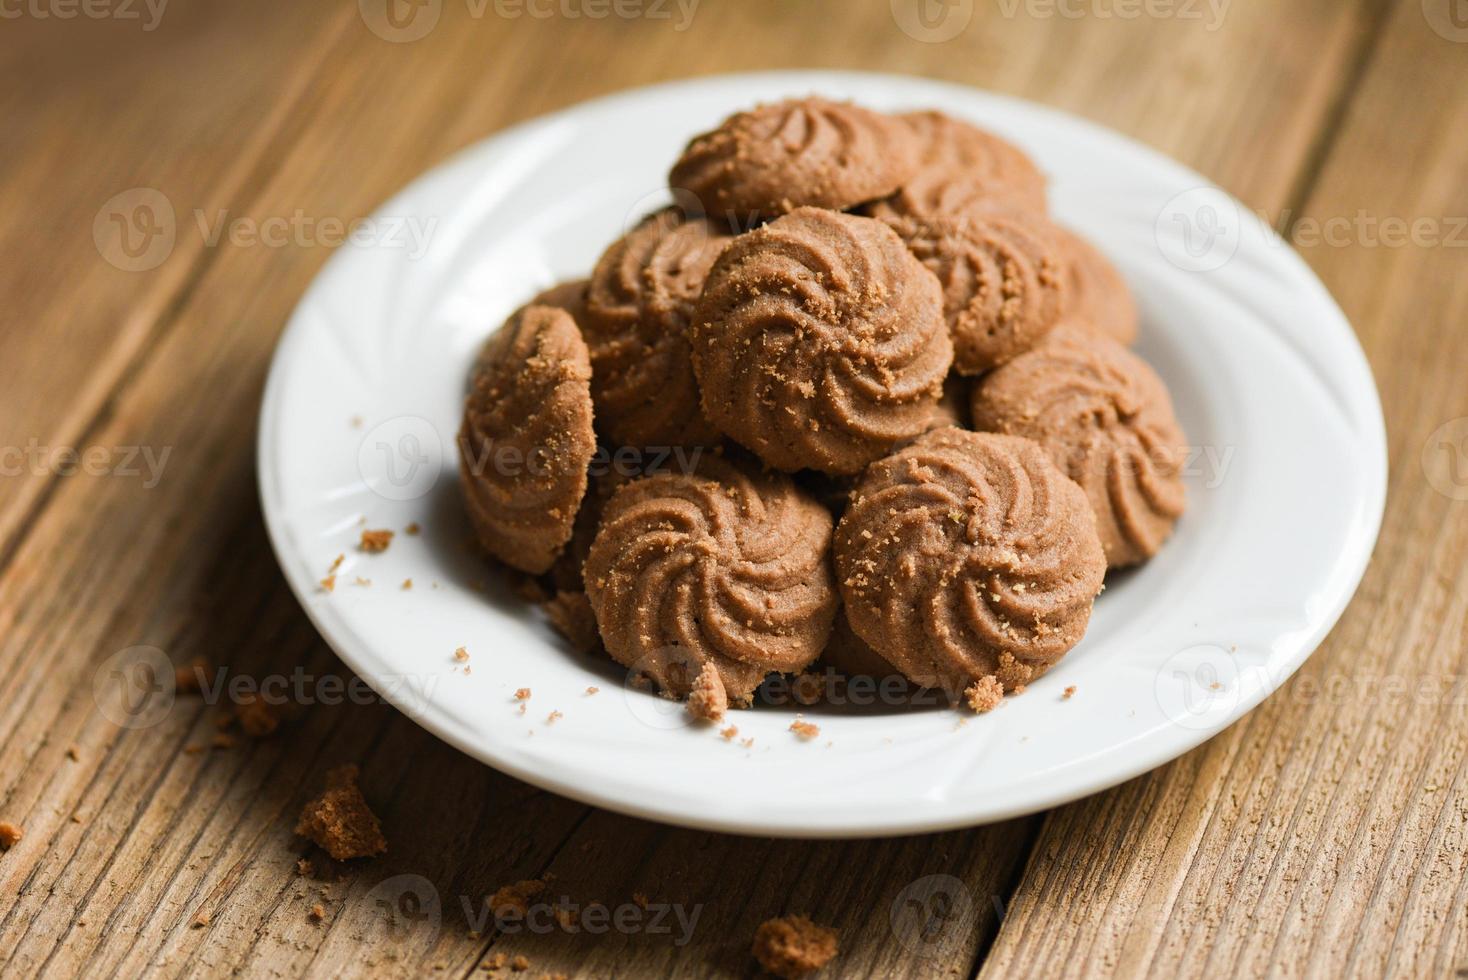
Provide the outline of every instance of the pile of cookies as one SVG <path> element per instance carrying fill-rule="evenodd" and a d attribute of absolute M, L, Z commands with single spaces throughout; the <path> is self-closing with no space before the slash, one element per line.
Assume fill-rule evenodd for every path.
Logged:
<path fill-rule="evenodd" d="M 1082 638 L 1107 569 L 1139 564 L 1160 549 L 1183 510 L 1184 439 L 1163 382 L 1127 346 L 1137 334 L 1137 309 L 1121 277 L 1096 248 L 1046 216 L 1045 178 L 1023 152 L 996 136 L 936 111 L 891 115 L 811 97 L 740 112 L 690 142 L 669 175 L 676 205 L 648 216 L 605 251 L 588 280 L 557 285 L 512 315 L 479 355 L 459 437 L 464 497 L 480 543 L 498 560 L 548 584 L 552 622 L 583 646 L 595 646 L 706 718 L 749 702 L 770 673 L 804 673 L 819 659 L 844 671 L 895 673 L 985 711 L 1051 667 Z"/>

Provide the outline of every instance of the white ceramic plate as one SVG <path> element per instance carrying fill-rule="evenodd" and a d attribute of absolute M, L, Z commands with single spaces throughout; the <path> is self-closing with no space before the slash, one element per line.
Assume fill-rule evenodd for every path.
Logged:
<path fill-rule="evenodd" d="M 453 746 L 525 781 L 596 805 L 672 823 L 738 832 L 811 837 L 899 834 L 978 824 L 1047 808 L 1114 785 L 1184 753 L 1250 710 L 1303 663 L 1341 614 L 1370 556 L 1384 503 L 1386 463 L 1382 414 L 1368 367 L 1349 325 L 1324 288 L 1291 249 L 1204 178 L 1129 139 L 1049 109 L 960 87 L 904 77 L 806 72 L 715 77 L 618 94 L 518 126 L 466 151 L 413 184 L 381 209 L 377 224 L 335 255 L 301 302 L 279 344 L 262 407 L 258 463 L 264 510 L 278 559 L 298 599 L 336 653 L 385 697 Z M 1197 449 L 1188 473 L 1190 508 L 1164 552 L 1139 570 L 1111 577 L 1083 642 L 1024 695 L 962 725 L 952 709 L 883 706 L 804 709 L 822 733 L 810 742 L 788 732 L 795 708 L 767 706 L 732 716 L 751 748 L 686 723 L 677 706 L 624 685 L 619 667 L 569 652 L 534 611 L 512 596 L 482 590 L 486 571 L 464 546 L 468 528 L 457 501 L 455 436 L 467 370 L 476 349 L 512 309 L 555 280 L 585 275 L 605 245 L 667 197 L 663 176 L 688 137 L 752 102 L 815 92 L 892 110 L 934 106 L 1013 138 L 1049 173 L 1053 213 L 1103 246 L 1130 280 L 1144 317 L 1138 349 L 1170 384 L 1182 424 Z M 354 550 L 363 520 L 369 527 L 424 527 L 377 556 Z M 340 553 L 347 556 L 331 595 L 316 584 Z M 519 687 L 533 689 L 525 716 L 512 699 Z M 460 645 L 471 653 L 470 673 L 453 662 Z"/>

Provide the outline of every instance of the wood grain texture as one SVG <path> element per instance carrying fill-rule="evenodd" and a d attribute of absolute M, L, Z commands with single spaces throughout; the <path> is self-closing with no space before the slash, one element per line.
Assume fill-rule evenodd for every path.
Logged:
<path fill-rule="evenodd" d="M 1374 137 L 1415 164 L 1431 161 L 1443 194 L 1461 158 L 1424 136 L 1426 105 L 1391 138 L 1362 136 L 1355 78 L 1371 49 L 1374 4 L 1234 2 L 1217 28 L 1179 19 L 1056 18 L 976 4 L 972 22 L 952 41 L 925 44 L 896 29 L 888 3 L 702 3 L 686 31 L 659 20 L 475 17 L 451 1 L 427 38 L 397 45 L 372 34 L 346 5 L 297 5 L 274 17 L 179 3 L 177 43 L 209 81 L 175 93 L 135 63 L 118 78 L 156 86 L 128 102 L 141 121 L 110 131 L 111 169 L 66 168 L 74 127 L 101 126 L 118 110 L 117 87 L 60 78 L 76 110 L 28 106 L 0 197 L 31 228 L 48 215 L 63 268 L 49 250 L 7 239 L 3 287 L 30 328 L 0 333 L 20 370 L 0 381 L 13 437 L 172 449 L 156 487 L 117 477 L 21 477 L 0 508 L 0 814 L 27 834 L 0 862 L 0 968 L 7 972 L 297 975 L 472 973 L 495 953 L 527 955 L 539 970 L 589 975 L 745 975 L 752 929 L 767 916 L 799 910 L 842 928 L 841 975 L 969 974 L 988 950 L 1002 908 L 1012 905 L 997 944 L 1000 965 L 1041 967 L 1043 952 L 1019 941 L 1054 925 L 1051 946 L 1144 966 L 1175 925 L 1206 953 L 1214 943 L 1171 914 L 1234 865 L 1253 870 L 1254 838 L 1203 863 L 1199 839 L 1214 821 L 1314 785 L 1315 821 L 1349 816 L 1310 775 L 1391 745 L 1385 729 L 1341 743 L 1312 728 L 1293 736 L 1304 748 L 1245 738 L 1257 726 L 1297 726 L 1296 706 L 1277 698 L 1211 746 L 1148 778 L 1051 816 L 1014 902 L 1009 901 L 1040 820 L 895 841 L 775 842 L 670 830 L 554 798 L 472 763 L 381 704 L 299 704 L 276 737 L 205 752 L 223 709 L 185 698 L 151 728 L 122 729 L 98 712 L 91 690 L 98 667 L 118 650 L 144 644 L 253 678 L 277 674 L 346 677 L 291 599 L 272 563 L 254 496 L 253 425 L 266 365 L 280 325 L 330 250 L 320 246 L 206 248 L 192 227 L 157 271 L 125 274 L 100 260 L 90 239 L 93 214 L 115 187 L 160 186 L 177 205 L 261 219 L 293 214 L 354 219 L 443 156 L 509 123 L 613 89 L 691 74 L 765 67 L 862 67 L 932 75 L 1024 95 L 1080 112 L 1178 155 L 1262 209 L 1297 208 L 1317 168 L 1347 203 L 1369 176 Z M 474 929 L 485 896 L 501 884 L 545 874 L 570 901 L 626 905 L 637 892 L 699 914 L 690 943 L 662 933 L 501 935 Z M 328 766 L 355 760 L 392 845 L 384 858 L 302 877 L 295 860 L 316 856 L 291 828 Z M 1397 255 L 1398 305 L 1362 284 L 1385 278 L 1372 262 L 1337 270 L 1349 313 L 1382 325 L 1370 351 L 1426 418 L 1443 408 L 1408 379 L 1435 351 L 1385 314 L 1459 311 L 1437 290 L 1406 291 L 1413 272 Z M 1360 620 L 1361 642 L 1461 649 L 1461 581 L 1448 577 L 1405 595 L 1373 577 L 1360 598 L 1393 609 L 1392 628 Z M 1419 815 L 1442 873 L 1429 884 L 1399 868 L 1377 907 L 1463 910 L 1462 822 Z M 1376 566 L 1411 568 L 1415 547 L 1430 545 L 1437 567 L 1461 575 L 1462 529 L 1438 537 L 1444 501 L 1420 494 L 1416 510 L 1394 511 Z M 1220 946 L 1225 967 L 1290 962 L 1275 947 L 1328 920 L 1304 902 L 1280 907 L 1254 945 Z M 1328 857 L 1372 869 L 1399 845 L 1332 824 L 1345 842 L 1294 869 L 1328 882 Z M 1381 91 L 1385 44 L 1358 92 L 1376 119 L 1412 100 L 1411 70 Z M 908 887 L 938 874 L 953 911 L 912 938 Z M 49 59 L 5 48 L 0 72 L 44 76 Z M 1157 928 L 1141 941 L 1103 915 L 1106 903 Z M 1256 912 L 1223 902 L 1233 915 L 1209 935 L 1227 939 Z M 1454 774 L 1462 746 L 1438 738 L 1434 765 Z M 1212 789 L 1228 778 L 1259 788 L 1225 802 Z M 1361 930 L 1352 905 L 1327 921 Z"/>
<path fill-rule="evenodd" d="M 1389 429 L 1390 485 L 1384 530 L 1361 590 L 1330 638 L 1293 680 L 1232 729 L 1173 764 L 1117 789 L 1050 814 L 983 975 L 1181 975 L 1452 976 L 1467 970 L 1468 688 L 1464 675 L 1468 644 L 1468 506 L 1428 482 L 1422 454 L 1444 452 L 1438 427 L 1468 415 L 1461 346 L 1468 305 L 1468 199 L 1463 182 L 1468 146 L 1461 124 L 1461 95 L 1468 91 L 1468 51 L 1431 32 L 1416 3 L 1394 9 L 1304 208 L 1287 222 L 1357 328 L 1381 389 Z M 1392 246 L 1386 219 L 1422 223 L 1420 243 Z M 1339 245 L 1311 245 L 1334 220 Z M 1420 98 L 1425 91 L 1458 93 L 1454 98 Z"/>

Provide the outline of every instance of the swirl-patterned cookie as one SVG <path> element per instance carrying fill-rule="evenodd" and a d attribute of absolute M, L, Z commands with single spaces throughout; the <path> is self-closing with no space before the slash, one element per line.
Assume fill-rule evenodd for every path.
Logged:
<path fill-rule="evenodd" d="M 753 450 L 769 465 L 788 471 L 811 467 L 832 474 L 851 474 L 928 428 L 953 356 L 938 283 L 887 226 L 873 219 L 804 207 L 732 241 L 710 273 L 691 328 L 694 365 L 708 418 L 728 436 Z"/>
<path fill-rule="evenodd" d="M 719 434 L 703 416 L 689 355 L 687 326 L 711 266 L 731 236 L 712 221 L 684 218 L 676 209 L 667 209 L 651 215 L 606 250 L 595 267 L 587 292 L 584 318 L 579 321 L 589 349 L 593 369 L 592 388 L 599 430 L 613 446 L 647 447 L 712 445 Z"/>
<path fill-rule="evenodd" d="M 1109 564 L 1116 567 L 1139 563 L 1157 552 L 1185 508 L 1185 493 L 1180 470 L 1186 458 L 1185 437 L 1176 420 L 1166 387 L 1150 366 L 1115 341 L 1068 322 L 1054 329 L 1041 345 L 988 375 L 975 389 L 973 404 L 976 427 L 1028 437 L 1042 444 L 1062 470 L 1085 491 L 1095 515 L 1098 530 Z"/>
<path fill-rule="evenodd" d="M 461 460 L 461 484 L 468 512 L 480 542 L 489 552 L 514 568 L 534 574 L 546 572 L 571 536 L 574 520 L 587 486 L 587 469 L 595 451 L 590 388 L 591 368 L 586 346 L 569 313 L 549 306 L 530 306 L 514 314 L 488 341 L 478 361 L 458 437 Z"/>
<path fill-rule="evenodd" d="M 942 288 L 944 311 L 952 335 L 955 369 L 964 374 L 980 374 L 1032 347 L 1057 322 L 1066 299 L 1062 260 L 1051 223 L 1042 216 L 1013 211 L 991 212 L 972 219 L 894 219 L 890 223 L 915 255 L 936 276 Z"/>
<path fill-rule="evenodd" d="M 848 618 L 856 633 L 914 683 L 958 693 L 984 677 L 994 677 L 1010 691 L 1047 669 L 1081 639 L 1107 568 L 1086 497 L 1033 440 L 947 428 L 930 433 L 868 468 L 836 530 L 834 555 Z"/>
<path fill-rule="evenodd" d="M 1125 281 L 1112 263 L 1090 242 L 1075 232 L 1057 226 L 1055 230 L 1065 269 L 1066 289 L 1063 294 L 1062 313 L 1065 318 L 1081 321 L 1122 344 L 1131 345 L 1138 335 L 1138 313 L 1135 301 Z"/>
<path fill-rule="evenodd" d="M 867 213 L 878 218 L 961 218 L 977 215 L 996 208 L 1045 213 L 1046 207 L 1046 179 L 1023 151 L 999 137 L 937 111 L 921 111 L 898 117 L 912 129 L 921 148 L 919 168 L 896 194 L 867 206 Z"/>
<path fill-rule="evenodd" d="M 845 209 L 892 194 L 917 171 L 918 143 L 912 129 L 896 118 L 854 105 L 812 97 L 763 105 L 727 118 L 718 128 L 693 138 L 668 175 L 671 187 L 695 194 L 708 214 L 722 219 L 734 216 L 745 223 L 768 219 L 803 206 Z"/>
<path fill-rule="evenodd" d="M 705 453 L 693 473 L 661 473 L 620 487 L 608 504 L 585 567 L 586 586 L 606 648 L 618 663 L 651 676 L 666 692 L 686 697 L 706 663 L 716 667 L 731 704 L 745 704 L 767 673 L 799 671 L 815 660 L 828 640 L 838 601 L 829 561 L 832 520 L 828 512 L 781 474 L 760 470 L 753 462 Z"/>

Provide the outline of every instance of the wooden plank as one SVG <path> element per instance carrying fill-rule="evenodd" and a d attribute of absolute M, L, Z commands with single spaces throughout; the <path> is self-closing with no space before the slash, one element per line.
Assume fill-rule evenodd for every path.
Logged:
<path fill-rule="evenodd" d="M 800 910 L 843 926 L 843 972 L 926 970 L 933 950 L 898 943 L 883 920 L 905 886 L 937 872 L 959 878 L 975 904 L 944 939 L 936 971 L 966 971 L 987 942 L 988 906 L 1005 894 L 1033 822 L 905 841 L 807 845 L 668 831 L 552 798 L 475 766 L 380 705 L 309 706 L 274 739 L 196 756 L 182 751 L 211 737 L 215 712 L 185 701 L 149 729 L 123 730 L 97 713 L 90 692 L 97 667 L 122 648 L 151 643 L 181 663 L 199 655 L 253 677 L 304 667 L 316 675 L 340 671 L 273 572 L 254 501 L 251 425 L 275 333 L 326 254 L 324 249 L 221 248 L 174 290 L 142 304 L 144 342 L 127 369 L 87 380 L 100 411 L 83 425 L 92 444 L 174 446 L 168 470 L 155 488 L 98 476 L 62 481 L 33 509 L 0 583 L 0 816 L 26 825 L 26 840 L 0 860 L 0 945 L 6 969 L 70 974 L 96 963 L 167 972 L 416 973 L 436 966 L 467 971 L 489 950 L 521 950 L 547 968 L 592 972 L 743 973 L 752 926 L 765 915 Z M 243 215 L 358 216 L 441 155 L 514 120 L 623 85 L 728 68 L 850 62 L 950 77 L 1080 108 L 1204 167 L 1261 206 L 1281 206 L 1355 50 L 1360 11 L 1320 0 L 1291 15 L 1242 5 L 1203 38 L 1186 22 L 1059 21 L 981 12 L 954 41 L 926 44 L 894 28 L 888 6 L 751 3 L 701 7 L 687 32 L 657 21 L 464 19 L 463 7 L 446 3 L 441 25 L 419 42 L 393 45 L 349 24 L 280 138 L 264 150 Z M 635 891 L 705 906 L 693 952 L 643 935 L 600 951 L 573 937 L 471 936 L 455 902 L 548 870 L 576 897 L 621 901 Z M 393 843 L 389 856 L 346 871 L 329 894 L 294 875 L 293 817 L 329 764 L 356 759 Z M 377 929 L 372 890 L 405 874 L 425 879 L 441 903 L 438 928 Z M 1138 77 L 1176 79 L 1139 97 L 1108 98 L 1119 65 Z M 244 23 L 232 39 L 240 45 L 267 44 Z M 313 923 L 304 910 L 322 900 L 326 921 Z M 63 390 L 71 375 L 53 374 L 44 390 Z M 95 286 L 84 284 L 74 299 L 84 309 Z M 1300 97 L 1275 99 L 1284 84 Z"/>
<path fill-rule="evenodd" d="M 1462 684 L 1468 645 L 1468 516 L 1440 444 L 1468 432 L 1461 357 L 1452 352 L 1468 310 L 1468 201 L 1462 181 L 1468 156 L 1459 107 L 1468 90 L 1466 49 L 1430 31 L 1417 3 L 1396 8 L 1305 207 L 1293 218 L 1296 235 L 1313 242 L 1334 222 L 1336 243 L 1302 249 L 1353 319 L 1375 370 L 1386 411 L 1392 464 L 1385 528 L 1364 584 L 1336 631 L 1294 680 L 1238 725 L 1173 765 L 1106 794 L 1052 813 L 983 974 L 1211 976 L 1229 974 L 1448 976 L 1468 969 L 1468 777 L 1468 692 Z M 1418 243 L 1392 246 L 1386 219 L 1420 223 Z"/>
<path fill-rule="evenodd" d="M 179 0 L 149 9 L 142 2 L 103 6 L 138 19 L 27 16 L 34 5 L 5 20 L 0 66 L 0 209 L 12 219 L 0 224 L 0 292 L 7 298 L 0 316 L 0 388 L 8 397 L 0 421 L 0 557 L 8 554 L 25 522 L 51 486 L 49 450 L 87 449 L 87 432 L 139 357 L 144 356 L 171 304 L 215 254 L 195 231 L 192 211 L 245 208 L 280 145 L 294 138 L 290 125 L 318 67 L 353 20 L 338 9 L 273 0 L 249 5 Z M 141 204 L 156 228 L 173 227 L 172 239 L 129 230 L 135 257 L 124 249 L 109 216 L 128 219 Z M 119 452 L 106 465 L 122 465 Z"/>

